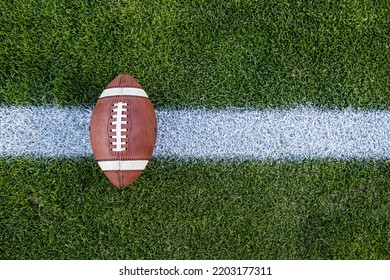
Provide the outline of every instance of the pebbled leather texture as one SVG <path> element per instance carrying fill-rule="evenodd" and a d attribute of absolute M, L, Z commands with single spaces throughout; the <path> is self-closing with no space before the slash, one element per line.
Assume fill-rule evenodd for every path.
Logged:
<path fill-rule="evenodd" d="M 114 96 L 99 98 L 93 111 L 90 124 L 90 139 L 93 152 L 97 161 L 145 160 L 149 160 L 152 156 L 157 134 L 157 124 L 155 112 L 152 104 L 149 98 L 137 96 L 126 95 L 124 96 Z M 130 185 L 141 174 L 143 170 L 103 170 L 105 174 L 113 185 L 120 188 Z M 117 87 L 118 88 L 142 88 L 136 80 L 130 76 L 125 74 L 121 74 L 110 83 L 107 88 Z M 120 127 L 114 122 L 121 121 Z M 121 113 L 118 112 L 118 105 L 121 109 Z M 120 130 L 115 129 L 120 128 Z"/>

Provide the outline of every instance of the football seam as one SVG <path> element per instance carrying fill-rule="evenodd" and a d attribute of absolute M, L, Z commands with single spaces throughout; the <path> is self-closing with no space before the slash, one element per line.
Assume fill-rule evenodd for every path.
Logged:
<path fill-rule="evenodd" d="M 105 170 L 102 172 L 113 172 L 117 173 L 124 172 L 128 173 L 135 172 L 142 172 L 143 174 L 144 170 Z"/>
<path fill-rule="evenodd" d="M 128 86 L 122 86 L 124 85 L 120 86 L 106 87 L 105 89 L 120 88 L 129 88 L 144 89 L 142 87 Z"/>
<path fill-rule="evenodd" d="M 120 160 L 116 159 L 108 158 L 106 159 L 96 159 L 96 161 L 122 161 L 137 160 L 148 160 L 148 161 L 152 158 L 121 158 Z"/>
<path fill-rule="evenodd" d="M 127 95 L 114 95 L 110 96 L 101 97 L 98 99 L 114 98 L 120 98 L 124 97 L 129 98 L 127 97 L 132 98 L 140 98 L 150 100 L 150 98 L 141 96 Z"/>

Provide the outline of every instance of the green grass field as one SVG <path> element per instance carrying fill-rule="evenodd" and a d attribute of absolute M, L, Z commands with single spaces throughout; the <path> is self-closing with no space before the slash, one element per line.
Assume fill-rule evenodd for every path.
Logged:
<path fill-rule="evenodd" d="M 385 259 L 389 257 L 390 240 L 389 232 L 390 212 L 388 183 L 390 166 L 389 162 L 356 162 L 308 161 L 303 163 L 249 162 L 238 163 L 222 162 L 192 162 L 152 161 L 144 175 L 130 188 L 118 191 L 107 183 L 99 168 L 92 159 L 53 161 L 48 162 L 17 159 L 10 162 L 1 161 L 0 170 L 3 174 L 0 190 L 1 199 L 0 226 L 2 240 L 1 245 L 3 258 L 128 259 L 331 259 Z"/>
<path fill-rule="evenodd" d="M 295 104 L 310 103 L 321 106 L 340 107 L 389 108 L 389 21 L 390 5 L 388 1 L 216 1 L 159 1 L 137 0 L 83 1 L 79 0 L 47 1 L 14 1 L 2 0 L 0 4 L 0 57 L 1 75 L 0 102 L 8 104 L 34 104 L 55 103 L 64 105 L 93 104 L 104 86 L 120 72 L 130 73 L 141 82 L 157 107 L 176 107 L 191 106 L 212 107 L 241 106 L 264 107 L 288 107 Z"/>
<path fill-rule="evenodd" d="M 65 0 L 51 1 L 0 0 L 0 106 L 57 104 L 61 106 L 92 106 L 105 86 L 120 72 L 126 72 L 134 76 L 146 90 L 156 108 L 224 108 L 228 107 L 287 108 L 302 104 L 309 104 L 326 108 L 390 109 L 389 40 L 390 5 L 388 1 L 237 1 L 119 0 L 99 1 Z M 110 185 L 92 157 L 69 159 L 0 158 L 0 259 L 390 259 L 390 161 L 325 160 L 287 161 L 179 161 L 175 159 L 153 159 L 142 176 L 129 188 L 118 190 Z"/>

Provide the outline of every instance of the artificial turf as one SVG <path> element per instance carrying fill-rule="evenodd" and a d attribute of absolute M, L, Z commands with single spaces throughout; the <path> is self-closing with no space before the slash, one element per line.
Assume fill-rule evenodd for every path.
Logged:
<path fill-rule="evenodd" d="M 309 104 L 328 107 L 390 108 L 389 77 L 389 1 L 284 1 L 280 0 L 264 1 L 203 1 L 109 0 L 105 1 L 59 0 L 55 1 L 35 0 L 0 0 L 0 104 L 40 104 L 53 103 L 63 105 L 93 104 L 104 87 L 120 72 L 132 74 L 144 86 L 156 107 L 259 107 L 289 107 L 299 104 Z"/>
<path fill-rule="evenodd" d="M 145 172 L 131 187 L 119 191 L 110 185 L 93 159 L 85 158 L 43 161 L 24 158 L 0 161 L 0 259 L 388 259 L 390 255 L 390 172 L 390 161 L 319 161 L 309 160 L 301 162 L 250 161 L 242 162 L 218 161 L 174 161 L 170 159 L 153 159 Z"/>
<path fill-rule="evenodd" d="M 224 108 L 228 107 L 288 108 L 304 104 L 334 108 L 390 109 L 389 58 L 389 1 L 301 1 L 249 1 L 108 0 L 102 1 L 62 0 L 0 0 L 0 106 L 56 104 L 62 106 L 92 106 L 103 89 L 119 72 L 126 72 L 134 76 L 146 90 L 156 108 Z M 249 161 L 177 161 L 173 159 L 153 159 L 144 174 L 129 188 L 117 190 L 110 185 L 93 158 L 61 159 L 1 158 L 0 163 L 0 259 L 390 259 L 390 253 L 390 164 L 389 160 L 373 161 L 356 161 L 306 160 L 301 162 Z"/>

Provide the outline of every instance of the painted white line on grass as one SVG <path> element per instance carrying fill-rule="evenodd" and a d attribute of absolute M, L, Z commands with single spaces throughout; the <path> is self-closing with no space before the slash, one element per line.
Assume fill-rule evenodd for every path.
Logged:
<path fill-rule="evenodd" d="M 157 110 L 158 134 L 154 157 L 233 159 L 289 159 L 322 158 L 345 159 L 353 158 L 364 159 L 390 159 L 390 110 L 374 111 L 349 109 L 341 110 L 325 110 L 309 106 L 302 106 L 297 108 L 286 110 L 243 110 L 237 109 L 215 110 Z M 46 157 L 63 157 L 90 156 L 92 153 L 89 142 L 89 124 L 92 108 L 63 108 L 50 106 L 38 107 L 0 107 L 0 156 L 5 157 L 19 156 Z"/>
<path fill-rule="evenodd" d="M 92 112 L 91 108 L 74 108 L 76 107 L 65 108 L 50 106 L 37 107 L 28 106 L 24 107 L 0 107 L 0 156 L 6 157 L 13 156 L 20 156 L 24 155 L 36 157 L 62 157 L 85 156 L 92 154 L 89 142 L 89 123 Z"/>

